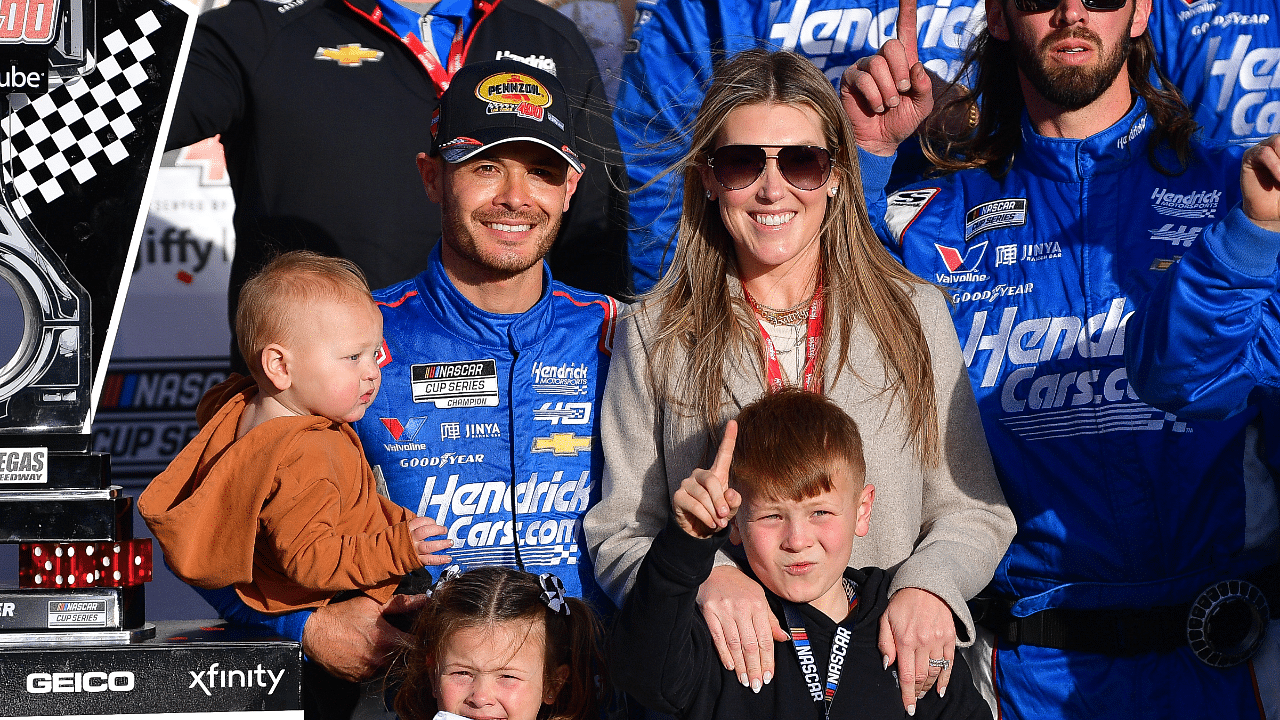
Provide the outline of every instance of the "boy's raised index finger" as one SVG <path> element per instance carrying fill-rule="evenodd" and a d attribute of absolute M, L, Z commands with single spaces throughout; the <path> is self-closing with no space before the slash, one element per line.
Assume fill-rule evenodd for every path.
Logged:
<path fill-rule="evenodd" d="M 726 425 L 724 433 L 715 458 L 710 470 L 717 474 L 727 476 L 731 464 L 736 441 L 738 427 L 735 420 L 730 420 Z"/>
<path fill-rule="evenodd" d="M 897 25 L 897 36 L 902 43 L 907 53 L 908 67 L 912 67 L 919 60 L 918 51 L 917 26 L 917 0 L 899 0 L 899 9 Z"/>

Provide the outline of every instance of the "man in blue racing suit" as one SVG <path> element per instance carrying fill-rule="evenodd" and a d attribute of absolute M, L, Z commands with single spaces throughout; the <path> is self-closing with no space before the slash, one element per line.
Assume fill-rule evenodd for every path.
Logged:
<path fill-rule="evenodd" d="M 385 320 L 381 391 L 356 428 L 376 476 L 383 478 L 392 500 L 447 527 L 456 547 L 448 553 L 459 568 L 501 565 L 557 574 L 568 591 L 607 611 L 613 608 L 597 586 L 581 536 L 581 516 L 599 496 L 600 453 L 596 419 L 608 365 L 617 306 L 613 299 L 554 282 L 544 261 L 582 173 L 565 92 L 555 76 L 513 59 L 466 64 L 456 74 L 432 123 L 432 152 L 417 157 L 428 199 L 443 206 L 443 232 L 425 270 L 413 279 L 373 293 Z M 226 619 L 261 624 L 302 642 L 307 657 L 342 679 L 367 679 L 405 637 L 381 617 L 411 607 L 401 596 L 382 607 L 364 595 L 309 611 L 269 617 L 247 610 L 229 588 L 204 594 Z"/>
<path fill-rule="evenodd" d="M 622 78 L 613 116 L 633 193 L 630 200 L 629 249 L 636 293 L 650 290 L 670 263 L 675 249 L 674 233 L 680 212 L 680 181 L 673 175 L 658 176 L 674 165 L 689 148 L 687 133 L 702 102 L 715 60 L 754 47 L 792 50 L 808 57 L 835 82 L 850 63 L 876 52 L 896 31 L 898 10 L 895 0 L 638 0 L 635 26 L 624 55 Z M 956 76 L 966 45 L 982 25 L 984 14 L 981 0 L 933 0 L 917 9 L 921 54 L 927 68 L 937 76 L 948 80 Z"/>
<path fill-rule="evenodd" d="M 1195 422 L 1155 409 L 1138 399 L 1124 368 L 1124 321 L 1181 253 L 1178 245 L 1221 223 L 1249 223 L 1238 208 L 1242 150 L 1203 145 L 1185 104 L 1149 82 L 1153 49 L 1145 30 L 1151 0 L 990 0 L 988 28 L 972 48 L 975 76 L 973 127 L 937 154 L 952 174 L 884 196 L 889 156 L 932 109 L 928 78 L 905 47 L 895 45 L 847 72 L 841 89 L 856 130 L 871 213 L 887 245 L 913 272 L 952 289 L 954 319 L 1000 480 L 1020 527 L 974 617 L 984 629 L 971 663 L 1002 718 L 1280 717 L 1280 624 L 1269 618 L 1280 609 L 1277 576 L 1280 538 L 1276 483 L 1266 466 L 1280 446 L 1280 432 L 1257 408 L 1221 422 Z"/>

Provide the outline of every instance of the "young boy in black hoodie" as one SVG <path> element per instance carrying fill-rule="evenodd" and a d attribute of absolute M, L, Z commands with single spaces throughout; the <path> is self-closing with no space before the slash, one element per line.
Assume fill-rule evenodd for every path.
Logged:
<path fill-rule="evenodd" d="M 736 422 L 730 421 L 711 468 L 696 470 L 674 495 L 672 521 L 654 540 L 610 637 L 610 669 L 615 682 L 649 708 L 687 720 L 899 718 L 905 716 L 894 665 L 886 669 L 877 646 L 879 620 L 888 603 L 889 576 L 882 568 L 847 568 L 854 538 L 867 535 L 875 487 L 866 483 L 860 435 L 852 419 L 824 397 L 797 389 L 768 394 L 743 409 Z M 712 570 L 715 553 L 727 540 L 742 545 L 750 571 L 764 587 L 772 610 L 792 637 L 777 659 L 776 677 L 759 689 L 746 688 L 720 662 L 708 628 L 696 606 L 696 591 Z M 967 667 L 957 654 L 944 697 L 932 688 L 915 704 L 915 718 L 991 718 L 991 711 L 974 687 Z"/>

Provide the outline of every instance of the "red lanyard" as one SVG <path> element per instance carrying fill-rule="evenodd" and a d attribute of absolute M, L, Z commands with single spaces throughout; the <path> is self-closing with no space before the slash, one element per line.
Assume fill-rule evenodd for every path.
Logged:
<path fill-rule="evenodd" d="M 820 374 L 817 368 L 818 351 L 822 342 L 823 288 L 821 281 L 819 281 L 809 307 L 807 318 L 807 334 L 805 346 L 805 360 L 801 383 L 801 387 L 809 392 L 822 393 Z M 763 313 L 744 285 L 743 290 L 744 297 L 757 315 L 757 321 L 765 347 L 766 365 L 766 378 L 770 391 L 780 391 L 785 385 L 777 356 L 776 348 L 763 323 L 759 318 Z"/>
<path fill-rule="evenodd" d="M 411 34 L 403 40 L 424 67 L 442 94 L 448 88 L 453 75 L 463 66 L 468 44 L 464 38 L 463 23 L 459 22 L 450 46 L 446 62 L 443 66 L 436 56 L 417 35 Z M 476 2 L 477 7 L 481 10 L 481 16 L 474 22 L 477 27 L 494 9 L 496 2 Z M 374 21 L 380 24 L 383 14 L 379 6 L 372 14 Z"/>

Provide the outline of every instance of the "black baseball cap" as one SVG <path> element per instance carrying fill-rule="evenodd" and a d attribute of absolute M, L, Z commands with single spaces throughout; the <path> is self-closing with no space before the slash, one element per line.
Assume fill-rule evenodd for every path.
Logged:
<path fill-rule="evenodd" d="M 449 163 L 459 163 L 488 148 L 511 141 L 530 141 L 549 147 L 563 157 L 571 167 L 580 172 L 585 169 L 577 154 L 567 95 L 556 76 L 517 60 L 495 60 L 464 65 L 453 77 L 431 121 L 432 154 L 441 156 Z"/>

